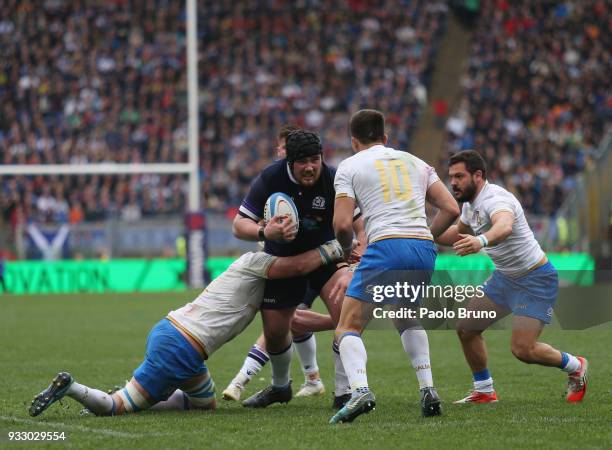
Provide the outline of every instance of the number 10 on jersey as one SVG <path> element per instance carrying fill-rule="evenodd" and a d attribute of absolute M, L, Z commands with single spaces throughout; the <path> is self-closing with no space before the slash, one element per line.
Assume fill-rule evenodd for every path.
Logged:
<path fill-rule="evenodd" d="M 400 160 L 394 160 L 386 161 L 376 160 L 375 166 L 379 176 L 382 189 L 384 202 L 388 204 L 391 200 L 391 187 L 392 187 L 395 199 L 405 201 L 410 200 L 412 193 L 412 189 L 406 164 Z"/>

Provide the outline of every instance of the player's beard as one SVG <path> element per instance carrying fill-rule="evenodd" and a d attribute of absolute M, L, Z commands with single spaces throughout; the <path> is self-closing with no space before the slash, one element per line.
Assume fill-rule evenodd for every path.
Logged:
<path fill-rule="evenodd" d="M 476 184 L 472 180 L 465 188 L 461 189 L 455 188 L 453 186 L 453 194 L 455 198 L 458 202 L 471 202 L 476 194 L 477 188 Z"/>
<path fill-rule="evenodd" d="M 300 172 L 298 180 L 301 185 L 305 187 L 310 187 L 314 185 L 317 181 L 320 176 L 321 169 L 308 169 Z"/>

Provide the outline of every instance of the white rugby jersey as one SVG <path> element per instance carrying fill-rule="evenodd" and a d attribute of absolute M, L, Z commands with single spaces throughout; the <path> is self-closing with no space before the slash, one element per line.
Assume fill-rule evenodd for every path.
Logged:
<path fill-rule="evenodd" d="M 399 237 L 432 239 L 432 235 L 427 225 L 425 209 L 426 193 L 430 186 L 439 179 L 434 169 L 426 163 L 412 154 L 380 145 L 375 145 L 357 153 L 341 162 L 336 172 L 335 181 L 336 198 L 347 196 L 355 199 L 364 217 L 366 233 L 369 243 L 382 239 Z"/>
<path fill-rule="evenodd" d="M 511 276 L 517 276 L 525 273 L 544 257 L 544 253 L 541 248 L 528 224 L 522 207 L 514 195 L 500 186 L 487 182 L 472 204 L 465 202 L 462 207 L 462 211 L 460 219 L 463 223 L 470 226 L 476 235 L 486 233 L 492 226 L 491 216 L 501 211 L 510 211 L 514 216 L 512 232 L 503 242 L 496 245 L 485 247 L 485 251 L 491 258 L 496 268 L 506 275 Z"/>
<path fill-rule="evenodd" d="M 204 346 L 208 357 L 220 347 L 240 333 L 249 325 L 259 308 L 263 298 L 264 289 L 268 271 L 276 257 L 263 252 L 250 252 L 243 255 L 229 266 L 225 272 L 210 283 L 194 301 L 168 314 L 168 319 Z"/>

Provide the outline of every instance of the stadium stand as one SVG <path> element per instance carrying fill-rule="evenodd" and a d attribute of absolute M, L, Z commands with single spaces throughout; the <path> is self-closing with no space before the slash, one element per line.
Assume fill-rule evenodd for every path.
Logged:
<path fill-rule="evenodd" d="M 200 135 L 202 191 L 207 209 L 223 212 L 239 204 L 254 175 L 272 160 L 274 135 L 281 124 L 289 122 L 320 131 L 328 161 L 335 165 L 347 152 L 347 121 L 349 111 L 366 106 L 386 111 L 396 146 L 409 148 L 411 131 L 424 103 L 438 38 L 444 30 L 447 8 L 444 2 L 387 0 L 372 2 L 352 0 L 338 4 L 302 0 L 289 2 L 243 0 L 231 2 L 200 2 L 198 6 L 200 66 Z M 187 142 L 186 71 L 184 13 L 180 2 L 146 0 L 91 2 L 0 0 L 0 102 L 0 164 L 128 162 L 185 162 Z M 143 217 L 183 212 L 185 181 L 179 176 L 150 176 L 6 177 L 1 180 L 3 218 L 12 224 L 32 219 L 45 223 L 96 221 L 111 217 L 135 221 Z"/>
<path fill-rule="evenodd" d="M 609 73 L 611 40 L 609 6 L 604 1 L 588 0 L 576 2 L 495 0 L 482 3 L 480 16 L 486 19 L 476 21 L 467 71 L 463 80 L 464 93 L 458 109 L 447 123 L 449 152 L 471 148 L 480 149 L 487 160 L 492 180 L 505 186 L 518 195 L 525 209 L 535 216 L 553 216 L 576 183 L 575 175 L 583 170 L 596 154 L 612 115 L 612 94 L 609 88 Z"/>

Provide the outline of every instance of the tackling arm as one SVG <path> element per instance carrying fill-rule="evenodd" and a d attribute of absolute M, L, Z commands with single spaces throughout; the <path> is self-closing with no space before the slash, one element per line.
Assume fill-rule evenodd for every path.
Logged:
<path fill-rule="evenodd" d="M 271 279 L 290 278 L 305 275 L 317 269 L 323 265 L 343 260 L 343 253 L 341 247 L 337 240 L 332 240 L 316 248 L 295 256 L 283 257 L 277 257 L 268 270 L 267 278 Z"/>

